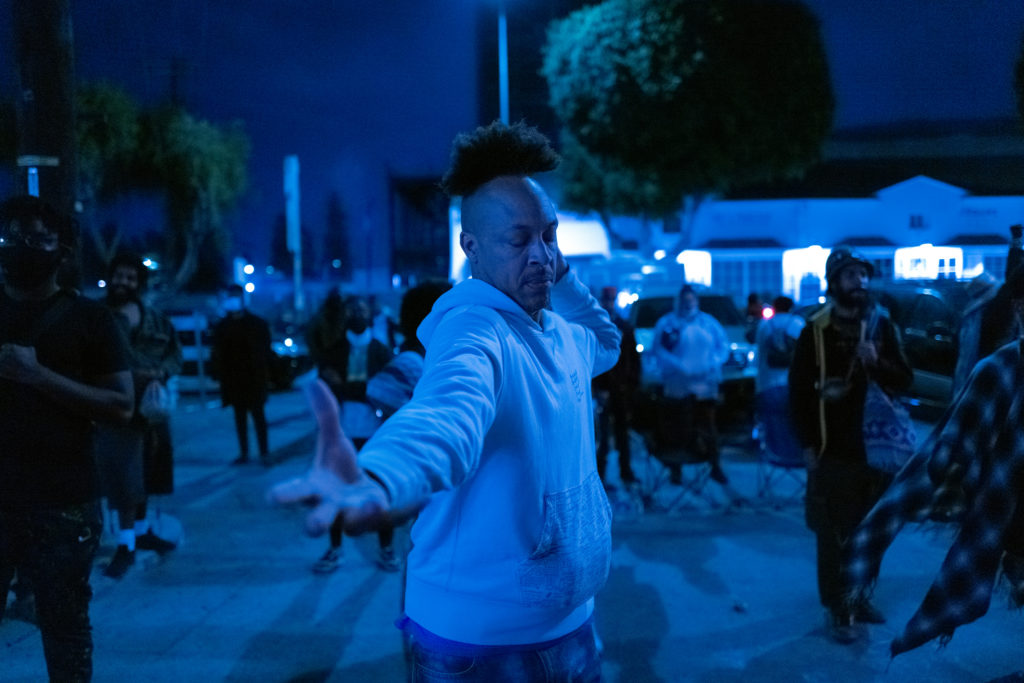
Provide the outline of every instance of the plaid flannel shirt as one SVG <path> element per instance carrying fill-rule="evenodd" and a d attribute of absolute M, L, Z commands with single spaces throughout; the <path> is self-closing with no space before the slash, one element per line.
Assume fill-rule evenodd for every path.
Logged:
<path fill-rule="evenodd" d="M 956 517 L 961 527 L 920 607 L 890 646 L 892 657 L 939 637 L 943 644 L 951 638 L 955 628 L 979 618 L 987 611 L 1003 554 L 1004 537 L 1013 519 L 1019 495 L 1017 484 L 1024 469 L 1024 435 L 1020 415 L 1024 392 L 1021 344 L 1014 341 L 981 361 L 971 375 L 967 384 L 927 440 L 897 476 L 892 485 L 860 525 L 845 548 L 843 571 L 851 589 L 850 602 L 862 600 L 870 591 L 885 552 L 904 524 L 936 518 L 955 500 L 963 504 L 963 514 Z M 1019 572 L 1013 571 L 1015 558 L 1008 555 L 1003 567 L 1014 591 L 1024 590 Z"/>

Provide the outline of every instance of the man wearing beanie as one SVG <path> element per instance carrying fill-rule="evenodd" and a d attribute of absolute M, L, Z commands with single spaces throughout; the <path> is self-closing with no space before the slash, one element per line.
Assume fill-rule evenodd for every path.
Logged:
<path fill-rule="evenodd" d="M 852 609 L 844 603 L 849 589 L 840 578 L 841 550 L 851 534 L 883 492 L 891 477 L 867 465 L 862 426 L 868 380 L 876 381 L 889 394 L 908 388 L 913 374 L 903 354 L 898 333 L 891 321 L 869 300 L 867 285 L 874 269 L 871 263 L 849 247 L 834 248 L 826 263 L 829 303 L 809 319 L 798 340 L 789 374 L 791 412 L 799 441 L 803 447 L 808 470 L 806 522 L 817 538 L 817 578 L 819 598 L 826 611 L 826 632 L 836 642 L 847 644 L 859 639 L 857 622 L 882 623 L 885 617 L 865 599 Z"/>

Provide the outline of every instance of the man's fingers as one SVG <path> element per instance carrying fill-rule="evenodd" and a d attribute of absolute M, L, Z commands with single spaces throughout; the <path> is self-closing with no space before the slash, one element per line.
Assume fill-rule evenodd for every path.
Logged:
<path fill-rule="evenodd" d="M 270 503 L 280 505 L 303 503 L 319 497 L 316 490 L 307 477 L 303 476 L 276 484 L 267 493 L 267 498 Z"/>
<path fill-rule="evenodd" d="M 321 431 L 324 431 L 325 427 L 329 430 L 336 425 L 340 425 L 340 413 L 337 401 L 327 385 L 323 380 L 317 379 L 304 385 L 305 394 Z"/>
<path fill-rule="evenodd" d="M 314 509 L 306 518 L 306 529 L 308 534 L 312 536 L 319 536 L 325 533 L 338 515 L 339 511 L 336 504 L 329 502 L 323 502 Z"/>

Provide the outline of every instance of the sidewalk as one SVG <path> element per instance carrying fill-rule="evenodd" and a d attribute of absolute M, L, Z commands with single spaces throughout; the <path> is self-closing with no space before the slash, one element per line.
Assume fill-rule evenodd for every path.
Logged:
<path fill-rule="evenodd" d="M 399 633 L 392 625 L 399 612 L 400 575 L 379 571 L 372 561 L 377 538 L 345 539 L 346 563 L 336 574 L 314 575 L 309 568 L 326 547 L 326 539 L 310 539 L 302 533 L 305 511 L 273 509 L 263 501 L 269 485 L 304 471 L 311 455 L 313 426 L 300 390 L 272 395 L 267 408 L 275 466 L 228 466 L 237 452 L 230 410 L 182 404 L 175 415 L 177 493 L 160 503 L 163 532 L 185 531 L 182 547 L 164 558 L 139 551 L 137 564 L 121 582 L 104 577 L 100 570 L 115 547 L 105 540 L 94 571 L 95 680 L 99 682 L 150 681 L 403 681 L 405 672 Z M 949 544 L 948 531 L 906 529 L 886 557 L 875 599 L 890 623 L 870 629 L 868 639 L 852 646 L 835 645 L 825 637 L 815 586 L 814 537 L 805 529 L 800 506 L 773 506 L 756 497 L 756 462 L 738 440 L 725 448 L 725 468 L 731 479 L 729 490 L 708 484 L 709 495 L 672 507 L 681 490 L 664 482 L 651 494 L 656 512 L 639 513 L 624 501 L 617 505 L 611 575 L 597 601 L 596 624 L 604 645 L 605 681 L 694 681 L 698 682 L 803 681 L 982 682 L 1024 667 L 1020 653 L 1021 615 L 1010 612 L 998 593 L 988 616 L 961 629 L 944 650 L 928 645 L 888 663 L 888 643 L 915 610 L 931 582 Z M 46 680 L 38 632 L 25 622 L 5 620 L 0 626 L 0 682 Z"/>

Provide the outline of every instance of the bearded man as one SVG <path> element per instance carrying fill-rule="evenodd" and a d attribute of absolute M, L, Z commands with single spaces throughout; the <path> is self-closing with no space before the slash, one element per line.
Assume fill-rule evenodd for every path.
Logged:
<path fill-rule="evenodd" d="M 137 411 L 128 425 L 104 425 L 97 431 L 96 452 L 103 494 L 118 517 L 119 528 L 115 553 L 103 574 L 120 579 L 134 563 L 136 548 L 164 553 L 174 549 L 175 544 L 156 535 L 147 523 L 147 493 L 170 493 L 172 489 L 172 468 L 170 448 L 170 432 L 167 421 L 149 421 Z M 175 330 L 169 320 L 156 309 L 143 303 L 141 297 L 148 280 L 148 270 L 138 255 L 122 253 L 114 257 L 109 265 L 106 303 L 113 312 L 130 344 L 132 376 L 137 406 L 151 381 L 163 383 L 182 369 L 182 352 Z"/>
<path fill-rule="evenodd" d="M 875 269 L 869 261 L 849 247 L 834 248 L 826 263 L 829 303 L 810 317 L 797 342 L 789 375 L 791 413 L 798 437 L 803 447 L 808 471 L 806 523 L 817 536 L 817 577 L 820 602 L 825 607 L 826 634 L 836 642 L 848 644 L 861 636 L 857 623 L 883 623 L 885 617 L 865 598 L 853 610 L 846 605 L 847 590 L 840 573 L 843 546 L 885 490 L 892 477 L 867 465 L 862 425 L 865 399 L 869 379 L 891 394 L 908 388 L 913 374 L 903 354 L 897 330 L 886 315 L 870 302 L 867 285 Z"/>

